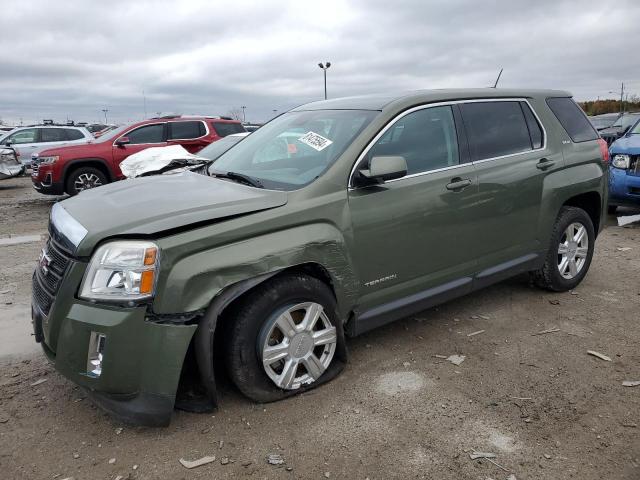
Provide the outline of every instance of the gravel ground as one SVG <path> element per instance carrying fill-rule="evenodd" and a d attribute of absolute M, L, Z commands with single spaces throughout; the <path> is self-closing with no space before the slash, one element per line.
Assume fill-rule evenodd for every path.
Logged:
<path fill-rule="evenodd" d="M 622 228 L 610 225 L 599 237 L 590 273 L 574 293 L 553 294 L 530 287 L 526 277 L 513 279 L 348 341 L 350 364 L 339 378 L 315 391 L 271 405 L 251 404 L 229 385 L 222 385 L 221 406 L 215 415 L 175 412 L 171 425 L 164 429 L 135 428 L 120 424 L 96 408 L 82 391 L 53 371 L 30 337 L 29 303 L 31 270 L 43 242 L 0 247 L 0 467 L 6 479 L 113 479 L 282 478 L 379 479 L 400 478 L 500 480 L 514 474 L 516 479 L 640 479 L 640 387 L 624 387 L 623 381 L 640 381 L 640 225 Z M 25 178 L 0 182 L 0 237 L 45 233 L 48 211 L 54 199 L 38 195 Z M 216 461 L 187 471 L 178 459 L 192 460 L 213 455 Z M 492 461 L 469 458 L 473 450 L 496 454 Z M 272 466 L 265 461 L 268 454 L 280 454 L 285 463 Z M 456 366 L 444 358 L 454 354 L 465 355 L 464 362 Z M 608 362 L 587 354 L 590 349 L 611 357 Z"/>

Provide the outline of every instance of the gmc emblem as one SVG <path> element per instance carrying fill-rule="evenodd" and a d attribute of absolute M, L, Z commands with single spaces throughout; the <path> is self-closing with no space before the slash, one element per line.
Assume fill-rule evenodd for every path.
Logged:
<path fill-rule="evenodd" d="M 52 261 L 51 257 L 47 254 L 46 249 L 43 248 L 40 254 L 38 263 L 41 271 L 45 276 L 48 275 L 49 271 L 49 267 Z"/>

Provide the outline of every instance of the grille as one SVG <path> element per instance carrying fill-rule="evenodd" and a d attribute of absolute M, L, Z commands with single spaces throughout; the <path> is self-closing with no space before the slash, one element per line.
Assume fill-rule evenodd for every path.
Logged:
<path fill-rule="evenodd" d="M 43 252 L 51 259 L 46 266 L 47 272 L 46 274 L 42 264 L 37 266 L 33 277 L 33 295 L 34 301 L 46 316 L 48 314 L 58 291 L 63 277 L 70 263 L 70 254 L 50 238 L 47 242 Z"/>
<path fill-rule="evenodd" d="M 602 134 L 601 136 L 606 142 L 608 146 L 611 146 L 616 139 L 617 141 L 617 135 L 613 134 Z"/>

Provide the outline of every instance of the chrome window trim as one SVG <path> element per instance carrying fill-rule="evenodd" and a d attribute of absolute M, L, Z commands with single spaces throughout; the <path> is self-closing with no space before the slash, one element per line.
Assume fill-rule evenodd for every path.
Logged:
<path fill-rule="evenodd" d="M 128 130 L 116 138 L 112 144 L 112 147 L 117 147 L 116 143 L 120 138 L 128 136 L 129 133 L 138 129 L 144 127 L 152 125 L 163 125 L 167 123 L 166 121 L 164 122 L 158 122 L 150 123 L 143 125 L 139 125 Z M 159 145 L 167 143 L 167 141 L 162 142 L 147 143 L 133 144 L 129 145 Z"/>
<path fill-rule="evenodd" d="M 375 137 L 370 141 L 354 163 L 349 176 L 348 186 L 348 190 L 353 190 L 365 187 L 359 187 L 353 186 L 353 178 L 357 166 L 377 141 L 400 119 L 407 115 L 417 111 L 429 108 L 469 103 L 506 102 L 525 102 L 532 112 L 542 131 L 543 137 L 543 143 L 541 148 L 527 150 L 510 154 L 474 161 L 413 174 L 396 179 L 384 181 L 383 184 L 390 183 L 402 180 L 458 168 L 464 166 L 473 165 L 520 155 L 530 153 L 542 151 L 547 148 L 547 133 L 543 123 L 527 98 L 515 97 L 507 98 L 489 98 L 458 100 L 439 102 L 416 106 L 404 111 L 393 117 Z"/>
<path fill-rule="evenodd" d="M 206 133 L 203 135 L 198 137 L 186 139 L 182 138 L 175 138 L 167 139 L 167 141 L 189 141 L 198 140 L 206 137 L 209 135 L 210 131 L 206 121 L 195 119 L 180 119 L 178 120 L 173 120 L 166 123 L 169 123 L 187 122 L 192 122 L 196 121 L 204 124 Z"/>

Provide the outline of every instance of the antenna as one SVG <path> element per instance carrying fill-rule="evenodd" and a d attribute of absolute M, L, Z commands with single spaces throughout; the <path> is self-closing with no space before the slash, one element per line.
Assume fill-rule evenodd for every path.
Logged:
<path fill-rule="evenodd" d="M 499 73 L 494 84 L 492 88 L 496 88 L 500 79 L 501 75 L 503 71 L 503 68 L 501 68 Z"/>

